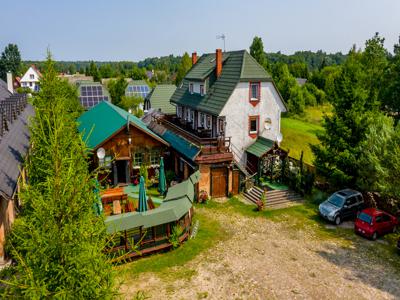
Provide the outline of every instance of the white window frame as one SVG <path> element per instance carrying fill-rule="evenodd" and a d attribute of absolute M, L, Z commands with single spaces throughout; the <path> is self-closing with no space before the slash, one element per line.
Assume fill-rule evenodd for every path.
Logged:
<path fill-rule="evenodd" d="M 203 96 L 205 95 L 205 91 L 204 84 L 200 84 L 200 95 Z"/>
<path fill-rule="evenodd" d="M 194 92 L 194 88 L 193 83 L 189 83 L 189 90 L 190 94 L 193 94 Z"/>
<path fill-rule="evenodd" d="M 261 94 L 260 87 L 261 89 L 261 84 L 258 82 L 251 82 L 250 85 L 250 92 L 251 96 L 250 100 L 253 101 L 258 101 L 261 99 L 259 99 Z M 253 96 L 253 91 L 252 87 L 255 86 L 257 87 L 257 96 L 255 99 Z"/>
<path fill-rule="evenodd" d="M 259 124 L 258 125 L 259 121 L 259 117 L 255 116 L 252 116 L 250 120 L 249 133 L 252 134 L 258 134 Z M 252 121 L 256 121 L 256 130 L 254 131 L 251 130 L 251 123 Z"/>
<path fill-rule="evenodd" d="M 199 113 L 199 126 L 204 128 L 205 123 L 204 120 L 204 113 L 200 112 Z"/>
<path fill-rule="evenodd" d="M 206 118 L 206 124 L 208 129 L 211 129 L 212 127 L 212 123 L 211 119 L 212 119 L 210 115 L 207 115 Z"/>

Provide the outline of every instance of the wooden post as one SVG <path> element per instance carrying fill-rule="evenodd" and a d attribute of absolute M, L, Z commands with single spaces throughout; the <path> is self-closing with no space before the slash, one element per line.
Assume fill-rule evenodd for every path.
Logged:
<path fill-rule="evenodd" d="M 128 251 L 128 248 L 127 241 L 128 243 L 127 238 L 127 232 L 125 229 L 124 233 L 125 239 L 125 251 Z"/>

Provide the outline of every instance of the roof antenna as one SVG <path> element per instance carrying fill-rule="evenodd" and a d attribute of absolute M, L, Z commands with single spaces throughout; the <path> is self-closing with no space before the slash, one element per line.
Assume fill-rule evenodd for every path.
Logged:
<path fill-rule="evenodd" d="M 222 33 L 221 35 L 217 35 L 216 38 L 218 39 L 222 39 L 223 41 L 224 48 L 224 52 L 226 52 L 225 45 L 225 41 L 226 37 L 225 34 Z"/>

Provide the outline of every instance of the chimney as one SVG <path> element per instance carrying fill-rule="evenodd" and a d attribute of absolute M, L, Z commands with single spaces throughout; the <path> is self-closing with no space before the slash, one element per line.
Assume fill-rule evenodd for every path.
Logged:
<path fill-rule="evenodd" d="M 11 93 L 13 94 L 14 93 L 13 86 L 13 77 L 11 72 L 7 72 L 7 87 L 10 92 Z"/>
<path fill-rule="evenodd" d="M 192 65 L 195 65 L 197 62 L 197 52 L 193 52 L 192 55 Z"/>
<path fill-rule="evenodd" d="M 222 69 L 222 50 L 220 49 L 216 49 L 216 74 L 217 78 L 221 75 Z"/>

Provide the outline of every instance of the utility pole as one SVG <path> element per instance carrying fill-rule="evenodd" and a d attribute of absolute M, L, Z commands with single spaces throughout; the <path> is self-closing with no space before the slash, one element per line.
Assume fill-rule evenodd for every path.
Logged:
<path fill-rule="evenodd" d="M 220 34 L 222 35 L 217 35 L 216 38 L 218 39 L 222 39 L 223 41 L 223 42 L 224 48 L 223 46 L 224 50 L 224 53 L 226 51 L 225 46 L 225 41 L 226 37 L 225 34 Z"/>

